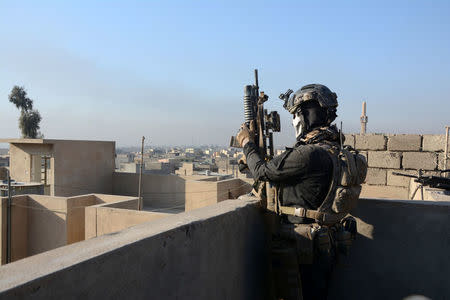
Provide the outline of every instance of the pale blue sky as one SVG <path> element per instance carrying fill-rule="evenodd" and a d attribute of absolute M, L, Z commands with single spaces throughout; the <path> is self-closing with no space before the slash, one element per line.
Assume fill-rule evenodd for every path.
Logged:
<path fill-rule="evenodd" d="M 444 133 L 444 125 L 450 125 L 450 1 L 198 1 L 0 1 L 0 137 L 19 137 L 17 125 L 18 111 L 6 98 L 14 84 L 25 86 L 43 118 L 41 129 L 47 138 L 116 140 L 118 145 L 138 145 L 141 136 L 145 135 L 150 144 L 225 144 L 243 121 L 242 94 L 244 85 L 253 82 L 253 68 L 260 69 L 260 86 L 270 97 L 267 107 L 281 112 L 283 133 L 276 136 L 276 145 L 292 144 L 293 136 L 289 114 L 284 111 L 277 96 L 288 88 L 295 90 L 307 83 L 323 83 L 339 95 L 338 121 L 343 121 L 345 132 L 358 132 L 362 100 L 368 101 L 369 132 L 414 133 Z"/>

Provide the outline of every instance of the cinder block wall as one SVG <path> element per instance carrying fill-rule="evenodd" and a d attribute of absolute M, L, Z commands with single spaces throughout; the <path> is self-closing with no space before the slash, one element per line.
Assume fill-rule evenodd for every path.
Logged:
<path fill-rule="evenodd" d="M 407 199 L 409 194 L 408 190 L 409 186 L 410 178 L 392 175 L 392 172 L 398 172 L 417 175 L 419 169 L 424 170 L 426 175 L 440 175 L 439 170 L 444 170 L 444 161 L 445 135 L 426 135 L 404 134 L 392 135 L 394 134 L 368 134 L 364 135 L 356 134 L 349 134 L 345 136 L 345 144 L 349 145 L 358 150 L 367 158 L 369 168 L 365 184 L 363 188 L 361 197 L 377 197 L 388 198 Z"/>

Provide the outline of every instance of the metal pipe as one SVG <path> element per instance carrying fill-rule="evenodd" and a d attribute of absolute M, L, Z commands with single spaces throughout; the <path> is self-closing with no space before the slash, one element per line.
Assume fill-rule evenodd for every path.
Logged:
<path fill-rule="evenodd" d="M 8 169 L 8 189 L 7 210 L 7 236 L 6 263 L 10 263 L 11 261 L 11 240 L 12 242 L 11 235 L 11 218 L 12 220 L 11 212 L 12 196 L 11 179 L 10 174 Z"/>
<path fill-rule="evenodd" d="M 450 126 L 446 126 L 445 128 L 446 128 L 445 148 L 444 165 L 444 170 L 447 170 L 448 153 L 449 136 L 449 132 Z M 448 174 L 447 172 L 447 176 L 448 178 Z"/>
<path fill-rule="evenodd" d="M 141 156 L 140 169 L 139 180 L 138 203 L 138 210 L 142 210 L 142 182 L 143 164 L 143 160 L 144 142 L 145 138 L 143 135 L 142 139 L 141 148 Z"/>

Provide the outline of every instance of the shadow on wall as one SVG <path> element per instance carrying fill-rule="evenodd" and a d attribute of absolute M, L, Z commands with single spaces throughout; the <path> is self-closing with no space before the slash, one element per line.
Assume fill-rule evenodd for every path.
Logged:
<path fill-rule="evenodd" d="M 21 196 L 12 197 L 13 203 L 11 210 L 12 215 L 11 220 L 11 260 L 14 261 L 59 247 L 66 245 L 67 241 L 66 237 L 66 220 L 65 203 L 53 201 L 55 197 L 49 197 L 34 195 L 31 197 L 25 195 Z M 2 213 L 1 224 L 2 233 L 1 254 L 1 264 L 6 263 L 6 246 L 7 248 L 6 232 L 7 228 L 6 224 L 6 214 L 7 198 L 2 198 L 2 205 L 1 209 Z"/>
<path fill-rule="evenodd" d="M 143 192 L 142 190 L 144 208 L 175 208 L 184 209 L 186 189 L 186 181 L 181 177 L 174 175 L 143 174 L 142 177 Z M 130 173 L 113 172 L 113 194 L 116 195 L 138 196 L 139 178 L 139 174 Z"/>
<path fill-rule="evenodd" d="M 12 197 L 11 217 L 11 260 L 14 261 L 63 246 L 97 236 L 97 228 L 98 224 L 103 227 L 102 234 L 120 230 L 157 217 L 149 212 L 144 216 L 140 216 L 140 212 L 136 211 L 138 207 L 138 199 L 134 197 L 97 194 L 90 194 L 73 197 L 59 197 L 39 195 L 21 195 Z M 1 236 L 0 258 L 1 264 L 6 264 L 7 230 L 7 198 L 3 197 L 1 201 L 0 214 Z M 97 220 L 97 210 L 104 208 L 101 206 L 109 207 L 106 209 L 119 211 L 119 216 L 114 224 L 109 223 L 111 218 Z M 90 228 L 94 226 L 93 232 L 88 230 L 88 236 L 86 236 L 86 227 Z M 122 212 L 127 217 L 122 217 Z M 87 217 L 93 215 L 92 219 Z"/>
<path fill-rule="evenodd" d="M 386 201 L 361 199 L 361 203 L 356 210 L 354 214 L 358 222 L 358 236 L 352 247 L 350 256 L 343 258 L 333 274 L 332 286 L 330 290 L 331 299 L 401 299 L 414 294 L 423 295 L 432 299 L 443 299 L 443 295 L 450 295 L 450 285 L 448 279 L 450 275 L 450 257 L 448 253 L 450 246 L 450 203 L 398 201 Z"/>

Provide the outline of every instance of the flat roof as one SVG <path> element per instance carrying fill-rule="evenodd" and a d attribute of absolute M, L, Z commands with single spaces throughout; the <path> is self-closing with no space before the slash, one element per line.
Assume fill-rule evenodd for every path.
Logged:
<path fill-rule="evenodd" d="M 75 140 L 55 139 L 38 139 L 12 138 L 7 138 L 3 139 L 0 139 L 0 143 L 21 144 L 54 144 L 60 142 L 88 142 L 107 143 L 115 143 L 115 141 L 108 141 L 88 140 Z"/>

